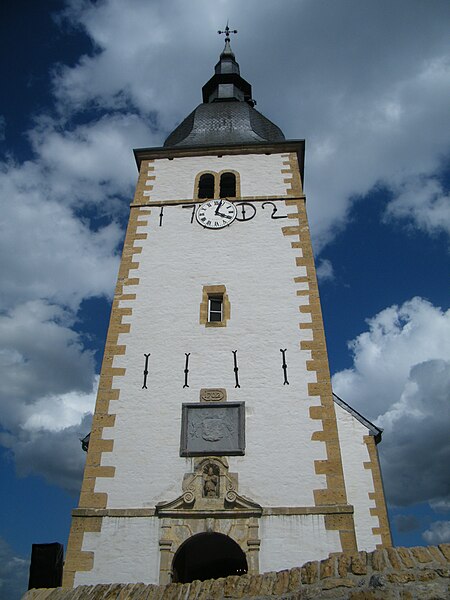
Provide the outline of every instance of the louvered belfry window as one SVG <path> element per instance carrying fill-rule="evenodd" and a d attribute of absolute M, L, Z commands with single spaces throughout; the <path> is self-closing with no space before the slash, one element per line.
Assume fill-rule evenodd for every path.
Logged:
<path fill-rule="evenodd" d="M 202 175 L 199 180 L 198 199 L 205 199 L 214 198 L 214 193 L 215 183 L 214 174 L 207 173 Z"/>
<path fill-rule="evenodd" d="M 236 197 L 236 178 L 235 174 L 230 172 L 226 172 L 221 175 L 220 180 L 220 198 L 231 198 Z"/>

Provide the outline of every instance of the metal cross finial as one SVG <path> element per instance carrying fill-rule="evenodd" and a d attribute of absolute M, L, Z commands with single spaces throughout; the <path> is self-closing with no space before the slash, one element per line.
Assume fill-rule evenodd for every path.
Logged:
<path fill-rule="evenodd" d="M 222 30 L 218 30 L 218 34 L 225 34 L 225 41 L 230 41 L 230 33 L 236 34 L 239 32 L 236 30 L 230 30 L 228 23 L 228 20 L 227 23 L 225 30 L 221 31 Z"/>

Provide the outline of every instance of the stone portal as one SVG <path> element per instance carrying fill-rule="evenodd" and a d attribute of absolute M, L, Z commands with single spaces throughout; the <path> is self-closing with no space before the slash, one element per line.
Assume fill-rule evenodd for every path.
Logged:
<path fill-rule="evenodd" d="M 172 567 L 173 575 L 173 582 L 188 583 L 197 580 L 215 579 L 232 575 L 241 575 L 248 572 L 246 557 L 239 545 L 228 536 L 217 533 L 202 533 L 189 538 L 179 549 L 174 558 Z"/>

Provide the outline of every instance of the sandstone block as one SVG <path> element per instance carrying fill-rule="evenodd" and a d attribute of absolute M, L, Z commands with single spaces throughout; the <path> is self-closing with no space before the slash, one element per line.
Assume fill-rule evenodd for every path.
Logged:
<path fill-rule="evenodd" d="M 387 564 L 384 551 L 382 550 L 375 550 L 372 554 L 372 568 L 377 571 L 382 571 L 386 568 Z"/>
<path fill-rule="evenodd" d="M 149 586 L 144 584 L 146 583 L 135 583 L 134 586 L 132 594 L 130 596 L 130 600 L 146 600 L 146 590 Z M 178 588 L 182 587 L 178 583 Z"/>
<path fill-rule="evenodd" d="M 220 578 L 218 579 L 213 581 L 213 582 L 209 591 L 210 595 L 210 597 L 209 595 L 210 600 L 222 600 L 224 597 L 224 584 L 225 580 L 224 578 Z M 184 596 L 183 599 L 184 600 Z"/>
<path fill-rule="evenodd" d="M 177 600 L 178 598 L 178 593 L 179 591 L 178 587 L 178 583 L 168 583 L 170 584 L 165 586 L 164 592 L 161 598 L 161 600 Z"/>
<path fill-rule="evenodd" d="M 178 584 L 178 591 L 179 589 L 178 598 L 180 600 L 184 600 L 188 597 L 190 584 L 189 583 L 186 583 L 182 584 Z M 143 600 L 145 599 L 138 598 L 136 600 Z M 134 597 L 132 600 L 135 600 Z"/>
<path fill-rule="evenodd" d="M 121 593 L 121 592 L 125 586 L 126 585 L 120 584 L 110 584 L 107 590 L 103 592 L 103 595 L 101 596 L 102 600 L 115 600 L 120 597 Z"/>
<path fill-rule="evenodd" d="M 439 544 L 438 546 L 440 550 L 446 559 L 450 562 L 450 544 Z"/>
<path fill-rule="evenodd" d="M 237 598 L 236 592 L 236 588 L 239 578 L 239 576 L 228 576 L 224 581 L 224 597 L 227 598 Z"/>
<path fill-rule="evenodd" d="M 388 557 L 389 561 L 391 564 L 393 568 L 397 570 L 402 568 L 402 565 L 397 553 L 395 549 L 393 548 L 387 548 L 386 550 Z"/>
<path fill-rule="evenodd" d="M 308 584 L 315 583 L 318 579 L 318 564 L 315 560 L 304 564 L 301 570 L 301 582 L 304 584 Z"/>
<path fill-rule="evenodd" d="M 349 588 L 357 586 L 355 582 L 349 578 L 328 578 L 322 582 L 322 589 L 325 590 L 333 589 L 341 587 Z"/>
<path fill-rule="evenodd" d="M 422 547 L 414 547 L 410 549 L 410 551 L 415 558 L 421 563 L 431 562 L 432 558 L 430 554 L 426 548 Z"/>
<path fill-rule="evenodd" d="M 301 585 L 301 567 L 296 567 L 298 568 L 294 568 L 289 571 L 289 578 L 288 591 L 294 591 L 299 589 Z"/>
<path fill-rule="evenodd" d="M 203 581 L 200 589 L 197 596 L 197 600 L 210 600 L 211 597 L 210 592 L 212 585 L 212 584 L 214 580 L 206 580 L 208 581 Z M 165 600 L 165 598 L 162 599 Z"/>
<path fill-rule="evenodd" d="M 73 589 L 74 594 L 71 600 L 82 600 L 88 596 L 89 594 L 90 586 L 84 585 L 83 586 L 79 586 Z"/>
<path fill-rule="evenodd" d="M 445 563 L 446 562 L 444 557 L 440 551 L 439 550 L 439 549 L 433 546 L 428 546 L 428 550 L 435 561 L 437 561 L 441 563 Z"/>
<path fill-rule="evenodd" d="M 284 570 L 276 573 L 276 578 L 273 587 L 272 591 L 272 595 L 278 596 L 288 591 L 289 583 L 289 570 Z"/>
<path fill-rule="evenodd" d="M 261 588 L 263 576 L 257 575 L 252 575 L 250 581 L 248 589 L 247 594 L 249 597 L 256 596 L 258 595 Z"/>
<path fill-rule="evenodd" d="M 450 578 L 450 571 L 449 569 L 439 568 L 435 570 L 440 577 Z"/>
<path fill-rule="evenodd" d="M 329 558 L 321 561 L 320 564 L 320 579 L 331 577 L 335 575 L 335 560 L 334 556 Z"/>
<path fill-rule="evenodd" d="M 111 587 L 111 584 L 99 584 L 91 588 L 92 591 L 90 592 L 89 599 L 97 600 L 97 598 L 103 599 L 108 596 L 106 595 L 109 591 Z"/>
<path fill-rule="evenodd" d="M 262 596 L 266 595 L 268 596 L 272 594 L 273 585 L 274 585 L 276 578 L 276 572 L 270 572 L 265 574 L 262 578 L 262 582 L 260 590 L 260 595 Z"/>
<path fill-rule="evenodd" d="M 251 576 L 252 575 L 247 574 L 243 574 L 245 575 L 240 576 L 236 586 L 237 593 L 239 594 L 238 597 L 240 598 L 246 595 L 250 586 Z"/>
<path fill-rule="evenodd" d="M 351 558 L 349 554 L 344 554 L 344 553 L 339 555 L 338 560 L 338 572 L 339 576 L 343 577 L 346 576 L 351 562 Z"/>
<path fill-rule="evenodd" d="M 367 552 L 362 551 L 357 554 L 351 556 L 351 570 L 353 574 L 358 575 L 363 575 L 367 573 Z"/>
<path fill-rule="evenodd" d="M 398 548 L 397 551 L 398 555 L 400 558 L 404 566 L 408 567 L 406 568 L 411 568 L 415 566 L 415 563 L 410 554 L 407 548 Z"/>
<path fill-rule="evenodd" d="M 196 580 L 190 583 L 190 584 L 188 600 L 196 600 L 198 594 L 201 588 L 202 582 L 198 580 Z"/>
<path fill-rule="evenodd" d="M 408 572 L 404 572 L 402 573 L 389 573 L 386 575 L 386 579 L 391 583 L 398 584 L 402 584 L 407 583 L 413 581 L 415 581 L 415 577 L 414 573 Z"/>
<path fill-rule="evenodd" d="M 435 571 L 425 569 L 423 570 L 422 570 L 418 573 L 417 578 L 420 581 L 430 581 L 438 577 Z"/>

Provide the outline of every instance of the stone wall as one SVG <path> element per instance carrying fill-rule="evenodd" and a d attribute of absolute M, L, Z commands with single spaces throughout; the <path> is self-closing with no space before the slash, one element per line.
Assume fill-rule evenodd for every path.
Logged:
<path fill-rule="evenodd" d="M 223 600 L 227 599 L 282 600 L 306 600 L 314 598 L 341 600 L 445 600 L 450 598 L 450 544 L 442 544 L 437 547 L 389 548 L 368 553 L 360 552 L 353 555 L 337 554 L 325 560 L 308 562 L 301 567 L 258 575 L 231 576 L 227 578 L 187 584 L 172 584 L 161 586 L 139 584 L 108 584 L 92 586 L 80 586 L 72 590 L 62 588 L 28 591 L 21 600 Z"/>

